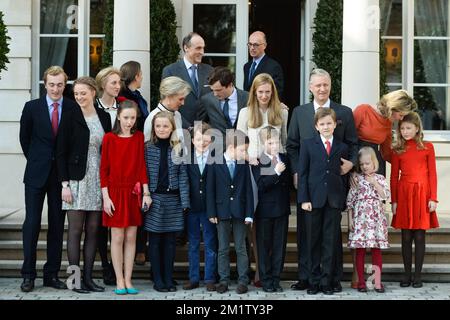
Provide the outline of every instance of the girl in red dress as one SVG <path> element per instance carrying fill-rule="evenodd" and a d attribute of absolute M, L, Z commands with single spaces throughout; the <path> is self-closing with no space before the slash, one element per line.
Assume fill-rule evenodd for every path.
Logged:
<path fill-rule="evenodd" d="M 411 112 L 400 121 L 397 131 L 397 141 L 393 147 L 391 175 L 392 209 L 393 214 L 392 227 L 402 230 L 402 253 L 405 270 L 404 276 L 400 283 L 400 287 L 407 287 L 411 285 L 415 288 L 422 288 L 421 273 L 425 251 L 425 230 L 439 227 L 436 211 L 437 203 L 437 180 L 435 154 L 432 143 L 423 141 L 423 134 L 421 121 L 417 113 Z M 413 239 L 415 244 L 415 268 L 414 281 L 411 277 L 412 259 L 412 245 Z"/>
<path fill-rule="evenodd" d="M 142 132 L 136 130 L 136 120 L 139 112 L 136 103 L 130 100 L 124 100 L 119 106 L 116 120 L 112 132 L 105 135 L 103 140 L 100 170 L 100 176 L 103 199 L 103 225 L 111 228 L 111 255 L 117 280 L 115 294 L 137 294 L 138 292 L 131 283 L 136 244 L 136 228 L 142 224 L 141 208 L 145 209 L 150 207 L 151 203 L 144 157 L 144 137 Z"/>

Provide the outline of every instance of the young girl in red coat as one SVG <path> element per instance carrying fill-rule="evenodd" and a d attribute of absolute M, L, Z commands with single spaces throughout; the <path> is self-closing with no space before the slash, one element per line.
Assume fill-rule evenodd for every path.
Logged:
<path fill-rule="evenodd" d="M 137 294 L 138 290 L 134 288 L 131 282 L 135 253 L 136 235 L 137 227 L 142 225 L 141 208 L 145 209 L 150 207 L 151 201 L 148 185 L 144 156 L 144 134 L 136 129 L 136 120 L 139 112 L 136 103 L 130 100 L 124 100 L 119 106 L 117 116 L 112 132 L 105 135 L 103 140 L 100 173 L 103 201 L 103 225 L 111 228 L 111 255 L 117 280 L 115 293 L 120 295 L 127 294 Z"/>
<path fill-rule="evenodd" d="M 421 273 L 425 251 L 425 230 L 439 227 L 436 211 L 437 203 L 437 179 L 435 153 L 432 143 L 423 141 L 422 125 L 418 114 L 412 111 L 400 121 L 397 131 L 397 141 L 393 148 L 391 175 L 392 207 L 393 216 L 392 227 L 402 230 L 402 251 L 405 273 L 400 283 L 400 287 L 407 287 L 411 285 L 415 288 L 422 288 Z M 413 239 L 415 244 L 415 270 L 414 279 L 411 278 L 412 260 L 412 245 Z"/>

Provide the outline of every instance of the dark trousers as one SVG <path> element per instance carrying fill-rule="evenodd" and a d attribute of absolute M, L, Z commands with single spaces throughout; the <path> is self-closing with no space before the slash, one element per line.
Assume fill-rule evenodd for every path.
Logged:
<path fill-rule="evenodd" d="M 148 232 L 146 231 L 145 230 L 143 225 L 142 225 L 137 228 L 136 243 L 136 254 L 143 253 L 145 253 L 147 248 L 147 238 Z"/>
<path fill-rule="evenodd" d="M 176 245 L 176 232 L 157 233 L 149 232 L 149 254 L 151 265 L 151 271 L 153 274 L 153 280 L 156 287 L 161 288 L 167 288 L 174 286 L 173 279 L 173 275 Z"/>
<path fill-rule="evenodd" d="M 336 255 L 334 273 L 332 277 L 332 284 L 335 283 L 342 281 L 343 275 L 343 248 L 342 237 L 341 222 L 342 214 L 340 214 L 339 218 L 338 216 L 339 222 L 337 228 L 338 228 L 337 232 L 336 251 L 335 250 Z"/>
<path fill-rule="evenodd" d="M 63 238 L 64 230 L 65 214 L 62 210 L 61 190 L 61 186 L 58 181 L 55 166 L 53 166 L 46 184 L 41 188 L 37 188 L 29 185 L 25 185 L 25 204 L 26 214 L 22 229 L 23 237 L 23 244 L 24 260 L 21 272 L 23 278 L 30 278 L 34 280 L 36 277 L 36 268 L 37 244 L 41 227 L 42 211 L 45 197 L 47 194 L 48 216 L 47 249 L 47 261 L 44 266 L 44 278 L 50 278 L 58 275 L 61 265 Z"/>
<path fill-rule="evenodd" d="M 341 210 L 329 207 L 327 203 L 323 208 L 316 208 L 306 214 L 305 218 L 306 222 L 308 247 L 310 251 L 310 276 L 309 281 L 312 285 L 331 286 L 335 272 L 336 258 L 336 252 L 338 237 L 338 227 L 341 217 Z"/>
<path fill-rule="evenodd" d="M 306 281 L 310 278 L 309 261 L 309 253 L 307 244 L 306 219 L 305 221 L 306 213 L 302 210 L 300 205 L 298 205 L 297 212 L 297 250 L 298 272 L 298 280 L 302 280 Z"/>
<path fill-rule="evenodd" d="M 280 282 L 280 275 L 283 270 L 286 248 L 288 225 L 288 215 L 275 218 L 265 218 L 257 219 L 256 228 L 256 235 L 258 256 L 259 274 L 263 287 L 267 288 L 278 287 Z"/>

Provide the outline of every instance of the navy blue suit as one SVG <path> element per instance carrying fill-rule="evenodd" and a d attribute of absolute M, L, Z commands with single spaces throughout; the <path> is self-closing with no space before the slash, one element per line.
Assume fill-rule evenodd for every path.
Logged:
<path fill-rule="evenodd" d="M 258 254 L 259 274 L 264 288 L 271 288 L 275 289 L 279 287 L 280 277 L 284 264 L 288 227 L 288 219 L 290 212 L 290 194 L 291 176 L 288 157 L 284 154 L 279 154 L 280 160 L 286 165 L 286 169 L 279 176 L 275 171 L 270 159 L 264 152 L 260 157 L 258 166 L 252 167 L 255 180 L 258 187 L 258 204 L 255 212 L 256 224 L 256 237 Z"/>
<path fill-rule="evenodd" d="M 55 155 L 56 139 L 53 135 L 46 96 L 30 101 L 25 104 L 20 121 L 20 143 L 27 162 L 23 181 L 25 185 L 25 203 L 26 215 L 22 230 L 23 234 L 23 240 L 24 260 L 21 272 L 23 278 L 36 279 L 36 252 L 41 223 L 42 210 L 45 197 L 47 194 L 48 212 L 47 257 L 47 262 L 44 266 L 44 278 L 55 278 L 60 270 L 65 217 L 62 211 L 61 188 L 57 175 Z M 76 107 L 75 102 L 67 98 L 63 98 L 61 119 L 68 112 Z"/>
<path fill-rule="evenodd" d="M 327 288 L 333 285 L 333 276 L 336 272 L 337 244 L 339 240 L 338 234 L 340 229 L 341 211 L 345 208 L 346 194 L 346 185 L 344 177 L 340 175 L 341 158 L 348 159 L 348 149 L 347 145 L 334 138 L 332 143 L 330 155 L 328 155 L 319 135 L 315 137 L 302 141 L 300 150 L 299 169 L 298 203 L 311 202 L 313 210 L 309 212 L 305 211 L 306 237 L 308 255 L 310 256 L 309 270 L 309 281 L 311 285 L 319 285 Z"/>

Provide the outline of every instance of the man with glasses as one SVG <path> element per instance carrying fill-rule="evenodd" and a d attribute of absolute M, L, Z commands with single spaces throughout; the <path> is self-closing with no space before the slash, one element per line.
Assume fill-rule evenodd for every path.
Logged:
<path fill-rule="evenodd" d="M 245 91 L 249 91 L 255 76 L 262 73 L 267 73 L 271 75 L 275 83 L 280 99 L 283 97 L 284 81 L 283 71 L 279 63 L 266 55 L 265 50 L 267 46 L 266 37 L 264 33 L 260 31 L 255 31 L 250 35 L 248 44 L 249 54 L 253 58 L 244 65 L 244 85 L 243 87 Z"/>

